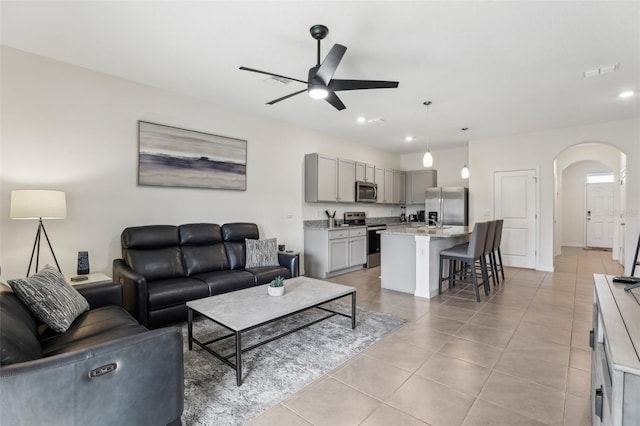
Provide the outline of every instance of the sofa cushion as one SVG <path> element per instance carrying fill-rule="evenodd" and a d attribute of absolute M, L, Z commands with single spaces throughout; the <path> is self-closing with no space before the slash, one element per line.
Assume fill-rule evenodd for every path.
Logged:
<path fill-rule="evenodd" d="M 229 262 L 229 268 L 232 270 L 243 270 L 245 267 L 246 247 L 243 241 L 242 243 L 236 242 L 224 242 L 225 251 Z"/>
<path fill-rule="evenodd" d="M 123 251 L 131 249 L 142 249 L 149 250 L 177 246 L 179 243 L 178 227 L 171 225 L 147 225 L 149 226 L 130 227 L 125 229 L 121 235 L 121 242 Z"/>
<path fill-rule="evenodd" d="M 48 356 L 85 348 L 121 337 L 144 332 L 146 328 L 140 324 L 120 306 L 111 305 L 93 309 L 84 313 L 76 319 L 65 333 L 55 333 L 50 330 L 44 330 L 40 339 L 43 355 Z"/>
<path fill-rule="evenodd" d="M 263 240 L 245 239 L 246 251 L 246 257 L 245 268 L 250 268 L 268 266 L 278 266 L 279 264 L 278 259 L 277 242 L 276 238 Z"/>
<path fill-rule="evenodd" d="M 200 279 L 208 285 L 209 293 L 211 296 L 237 290 L 251 287 L 255 285 L 255 279 L 252 273 L 242 270 L 227 270 L 200 274 L 192 278 Z"/>
<path fill-rule="evenodd" d="M 248 238 L 251 239 L 259 239 L 259 233 L 257 225 L 254 223 L 228 223 L 230 224 L 225 224 L 221 227 L 222 231 L 223 239 L 226 242 L 237 242 L 244 243 L 244 240 Z"/>
<path fill-rule="evenodd" d="M 202 246 L 211 245 L 223 242 L 222 233 L 220 226 L 216 224 L 200 223 L 196 224 L 187 224 L 178 226 L 179 236 L 179 244 L 183 246 Z"/>
<path fill-rule="evenodd" d="M 40 344 L 37 338 L 37 323 L 36 319 L 33 315 L 19 299 L 16 295 L 7 289 L 0 290 L 0 364 L 5 365 L 38 359 L 42 357 Z"/>
<path fill-rule="evenodd" d="M 7 281 L 18 297 L 38 318 L 54 330 L 60 332 L 66 331 L 74 320 L 83 312 L 89 310 L 89 305 L 87 301 L 80 293 L 67 283 L 61 273 L 47 265 L 39 272 L 28 278 L 15 279 Z"/>
<path fill-rule="evenodd" d="M 126 263 L 137 273 L 145 277 L 148 281 L 185 276 L 180 248 L 176 245 L 175 247 L 169 247 L 151 250 L 143 250 L 133 249 L 127 250 L 124 254 Z"/>
<path fill-rule="evenodd" d="M 188 301 L 210 296 L 207 284 L 200 280 L 188 278 L 172 278 L 170 279 L 154 281 L 147 284 L 148 292 L 148 306 L 150 310 L 186 303 Z"/>
<path fill-rule="evenodd" d="M 291 274 L 288 268 L 280 266 L 264 266 L 262 267 L 248 268 L 245 270 L 254 275 L 255 279 L 255 285 L 260 285 L 265 284 L 270 282 L 274 279 L 279 276 L 285 279 L 291 278 Z"/>
<path fill-rule="evenodd" d="M 182 252 L 186 276 L 191 276 L 200 273 L 230 269 L 229 263 L 224 245 L 221 243 L 207 246 L 182 246 Z"/>

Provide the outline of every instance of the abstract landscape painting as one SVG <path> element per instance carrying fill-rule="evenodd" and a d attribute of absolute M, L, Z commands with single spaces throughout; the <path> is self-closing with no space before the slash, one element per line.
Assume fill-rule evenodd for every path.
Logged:
<path fill-rule="evenodd" d="M 246 163 L 247 141 L 151 123 L 139 120 L 139 172 L 138 181 L 139 185 L 240 190 L 246 190 Z"/>

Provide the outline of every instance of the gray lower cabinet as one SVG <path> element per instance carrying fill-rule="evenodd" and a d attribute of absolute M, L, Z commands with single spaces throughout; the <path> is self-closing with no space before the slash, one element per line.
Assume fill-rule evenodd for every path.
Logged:
<path fill-rule="evenodd" d="M 366 262 L 367 253 L 366 228 L 360 228 L 316 229 L 305 229 L 304 255 L 305 263 L 305 275 L 318 278 L 325 278 L 361 269 Z"/>
<path fill-rule="evenodd" d="M 640 346 L 640 290 L 624 291 L 624 284 L 612 282 L 612 276 L 594 274 L 594 298 L 593 329 L 589 337 L 590 343 L 593 349 L 591 368 L 591 400 L 593 425 L 640 425 L 640 358 L 637 351 Z"/>

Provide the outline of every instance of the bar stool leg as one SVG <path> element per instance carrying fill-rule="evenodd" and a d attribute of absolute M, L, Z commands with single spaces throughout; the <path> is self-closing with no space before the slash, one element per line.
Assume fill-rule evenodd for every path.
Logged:
<path fill-rule="evenodd" d="M 478 284 L 478 279 L 475 264 L 471 264 L 471 268 L 472 282 L 473 282 L 476 299 L 477 302 L 480 302 L 480 298 Z"/>
<path fill-rule="evenodd" d="M 441 294 L 442 292 L 443 271 L 443 262 L 444 260 L 442 256 L 440 256 L 439 265 L 439 279 L 438 294 Z"/>
<path fill-rule="evenodd" d="M 498 256 L 500 265 L 501 273 L 503 280 L 505 280 L 504 272 L 504 268 L 502 260 L 500 247 L 498 247 L 497 252 L 498 252 Z"/>

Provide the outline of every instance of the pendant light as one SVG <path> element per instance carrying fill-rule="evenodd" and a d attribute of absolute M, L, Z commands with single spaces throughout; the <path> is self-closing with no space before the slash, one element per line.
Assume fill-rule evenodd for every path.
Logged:
<path fill-rule="evenodd" d="M 464 165 L 461 171 L 461 176 L 464 180 L 469 178 L 469 169 L 467 165 L 468 163 L 468 141 L 466 138 L 466 131 L 469 129 L 465 127 L 466 128 L 462 128 L 463 131 L 465 135 L 465 156 L 466 160 Z"/>
<path fill-rule="evenodd" d="M 432 167 L 433 163 L 433 157 L 429 149 L 429 143 L 428 114 L 428 109 L 432 102 L 430 101 L 426 101 L 423 103 L 427 108 L 427 138 L 426 136 L 427 144 L 427 148 L 425 153 L 423 157 L 423 167 Z"/>

